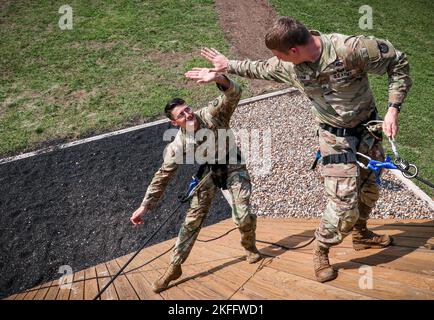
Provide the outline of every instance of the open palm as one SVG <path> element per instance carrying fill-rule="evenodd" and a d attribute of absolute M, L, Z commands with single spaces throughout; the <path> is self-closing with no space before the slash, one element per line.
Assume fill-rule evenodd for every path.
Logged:
<path fill-rule="evenodd" d="M 193 69 L 185 73 L 185 76 L 190 79 L 194 80 L 198 83 L 208 83 L 214 81 L 217 77 L 217 73 L 207 68 L 193 68 Z"/>
<path fill-rule="evenodd" d="M 201 50 L 201 55 L 215 66 L 210 70 L 218 72 L 223 72 L 227 69 L 228 63 L 229 62 L 228 58 L 215 49 L 213 48 L 208 48 L 206 47 Z"/>

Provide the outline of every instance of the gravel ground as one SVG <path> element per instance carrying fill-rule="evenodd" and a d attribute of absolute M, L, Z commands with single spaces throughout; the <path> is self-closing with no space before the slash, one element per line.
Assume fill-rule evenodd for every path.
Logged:
<path fill-rule="evenodd" d="M 267 99 L 243 106 L 238 107 L 232 118 L 231 124 L 234 129 L 261 130 L 271 130 L 271 170 L 265 175 L 259 175 L 257 169 L 263 166 L 260 162 L 248 160 L 247 164 L 253 182 L 252 208 L 258 216 L 308 218 L 316 218 L 321 216 L 326 204 L 326 200 L 318 166 L 316 171 L 310 170 L 318 145 L 316 134 L 316 126 L 309 109 L 309 102 L 302 94 L 296 93 Z M 416 196 L 390 172 L 383 175 L 380 199 L 371 216 L 375 218 L 418 219 L 434 219 L 434 213 L 427 204 Z"/>

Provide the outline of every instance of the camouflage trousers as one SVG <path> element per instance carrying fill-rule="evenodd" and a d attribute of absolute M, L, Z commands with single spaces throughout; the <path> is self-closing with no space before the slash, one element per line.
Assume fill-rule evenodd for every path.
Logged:
<path fill-rule="evenodd" d="M 367 220 L 371 211 L 379 197 L 379 189 L 375 182 L 375 176 L 371 170 L 366 170 L 360 167 L 355 163 L 344 164 L 329 164 L 322 166 L 322 175 L 324 179 L 325 190 L 328 202 L 319 226 L 315 233 L 315 236 L 321 246 L 328 247 L 341 243 L 343 239 L 352 229 L 358 220 Z M 319 127 L 318 135 L 319 139 L 320 151 L 322 156 L 347 152 L 352 153 L 359 152 L 369 156 L 373 159 L 384 161 L 384 152 L 380 141 L 376 140 L 366 131 L 362 136 L 358 138 L 354 136 L 342 137 L 338 137 L 331 133 Z M 361 161 L 360 156 L 357 160 Z"/>
<path fill-rule="evenodd" d="M 229 194 L 230 203 L 232 210 L 232 218 L 241 233 L 241 245 L 246 249 L 254 248 L 255 244 L 256 216 L 250 212 L 250 207 L 251 183 L 249 174 L 244 165 L 229 165 L 229 169 L 227 181 L 228 190 L 224 190 Z M 172 264 L 182 264 L 187 258 L 201 229 L 202 223 L 208 212 L 218 188 L 214 184 L 210 178 L 201 189 L 198 190 L 191 200 L 190 207 L 187 212 L 185 220 L 181 227 L 176 244 L 173 250 L 172 259 Z"/>

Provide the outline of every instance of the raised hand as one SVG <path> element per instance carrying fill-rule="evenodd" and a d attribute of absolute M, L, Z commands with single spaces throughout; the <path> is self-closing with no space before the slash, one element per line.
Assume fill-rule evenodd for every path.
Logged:
<path fill-rule="evenodd" d="M 208 83 L 216 80 L 219 76 L 220 75 L 216 72 L 210 70 L 212 69 L 206 68 L 193 68 L 193 69 L 185 73 L 185 76 L 190 79 L 194 80 L 198 83 Z"/>
<path fill-rule="evenodd" d="M 206 48 L 201 49 L 201 55 L 206 59 L 213 64 L 214 68 L 210 70 L 212 71 L 217 72 L 222 72 L 226 71 L 229 61 L 229 59 L 214 48 L 210 48 L 204 47 Z"/>

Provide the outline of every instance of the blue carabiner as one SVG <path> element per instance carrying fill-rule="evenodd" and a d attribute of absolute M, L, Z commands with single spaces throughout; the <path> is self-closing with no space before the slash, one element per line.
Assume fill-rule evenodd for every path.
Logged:
<path fill-rule="evenodd" d="M 194 188 L 198 185 L 199 181 L 199 179 L 193 176 L 192 179 L 189 184 L 187 194 L 186 192 L 187 198 L 190 198 L 192 194 Z"/>
<path fill-rule="evenodd" d="M 368 165 L 367 167 L 373 171 L 375 175 L 377 185 L 381 185 L 381 180 L 379 175 L 380 171 L 382 168 L 387 169 L 398 169 L 398 168 L 391 160 L 390 156 L 387 156 L 384 162 L 371 159 L 369 160 Z"/>

